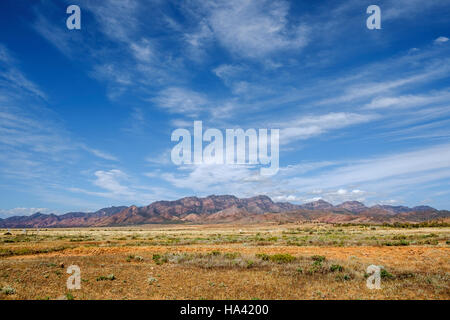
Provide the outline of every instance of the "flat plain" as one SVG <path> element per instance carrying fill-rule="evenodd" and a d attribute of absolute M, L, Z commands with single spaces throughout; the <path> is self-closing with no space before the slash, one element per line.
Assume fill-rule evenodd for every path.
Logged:
<path fill-rule="evenodd" d="M 134 227 L 8 230 L 0 230 L 0 299 L 232 299 L 450 299 L 450 226 L 424 227 L 373 225 L 337 225 L 318 223 L 265 223 L 253 225 L 221 224 L 211 225 L 143 225 Z M 366 287 L 368 265 L 382 266 L 380 290 L 371 290 Z M 69 276 L 66 271 L 70 265 L 78 265 L 81 271 L 81 290 L 67 290 L 66 283 Z"/>

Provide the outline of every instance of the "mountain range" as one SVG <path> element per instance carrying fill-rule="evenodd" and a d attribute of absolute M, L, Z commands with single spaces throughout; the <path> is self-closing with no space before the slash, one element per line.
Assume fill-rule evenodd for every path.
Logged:
<path fill-rule="evenodd" d="M 268 196 L 259 196 L 248 198 L 240 198 L 230 195 L 212 195 L 204 198 L 196 197 L 187 197 L 173 201 L 157 201 L 142 207 L 133 206 L 128 207 L 124 206 L 106 208 L 93 212 L 70 212 L 62 215 L 37 213 L 29 216 L 18 216 L 0 219 L 0 228 L 97 227 L 119 226 L 158 223 L 254 223 L 270 221 L 286 222 L 303 221 L 314 221 L 332 223 L 367 223 L 420 222 L 435 219 L 450 217 L 450 211 L 444 210 L 438 210 L 428 206 L 419 206 L 411 208 L 404 206 L 376 205 L 369 207 L 358 201 L 348 201 L 335 206 L 323 200 L 298 205 L 285 202 L 273 202 Z"/>

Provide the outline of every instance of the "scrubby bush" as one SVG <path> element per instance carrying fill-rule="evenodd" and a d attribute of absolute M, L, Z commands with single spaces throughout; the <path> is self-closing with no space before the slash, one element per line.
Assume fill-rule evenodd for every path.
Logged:
<path fill-rule="evenodd" d="M 344 268 L 340 265 L 334 264 L 330 266 L 330 271 L 333 272 L 342 272 Z"/>
<path fill-rule="evenodd" d="M 153 254 L 153 257 L 152 258 L 154 262 L 158 265 L 161 265 L 169 261 L 168 260 L 168 259 L 166 255 L 162 256 L 158 254 Z"/>
<path fill-rule="evenodd" d="M 150 284 L 156 283 L 158 280 L 155 278 L 151 276 L 147 279 L 147 282 Z"/>
<path fill-rule="evenodd" d="M 116 279 L 117 278 L 113 275 L 115 274 L 110 274 L 106 276 L 101 276 L 97 277 L 96 281 L 97 280 L 98 281 L 102 281 L 107 280 L 112 281 Z"/>
<path fill-rule="evenodd" d="M 295 261 L 295 257 L 289 254 L 275 254 L 270 256 L 270 261 L 278 263 L 289 263 Z"/>
<path fill-rule="evenodd" d="M 240 255 L 239 253 L 233 252 L 231 253 L 225 253 L 224 256 L 226 259 L 235 259 L 239 257 Z"/>
<path fill-rule="evenodd" d="M 383 269 L 385 268 L 381 269 L 380 275 L 382 279 L 394 279 L 394 276 L 385 269 Z"/>
<path fill-rule="evenodd" d="M 313 261 L 316 261 L 321 263 L 322 262 L 326 260 L 327 259 L 323 256 L 318 255 L 314 255 L 311 257 Z"/>
<path fill-rule="evenodd" d="M 12 295 L 16 293 L 16 290 L 13 288 L 9 286 L 8 286 L 1 288 L 0 291 L 1 292 L 7 295 Z"/>
<path fill-rule="evenodd" d="M 270 256 L 267 254 L 263 253 L 260 253 L 255 255 L 258 259 L 259 258 L 264 261 L 268 261 L 270 260 Z"/>

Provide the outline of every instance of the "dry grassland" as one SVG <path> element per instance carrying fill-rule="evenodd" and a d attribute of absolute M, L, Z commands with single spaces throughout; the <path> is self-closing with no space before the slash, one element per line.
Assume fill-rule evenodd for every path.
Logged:
<path fill-rule="evenodd" d="M 56 299 L 60 298 L 79 299 L 446 299 L 450 299 L 450 227 L 409 229 L 378 226 L 336 226 L 324 224 L 264 224 L 260 225 L 156 225 L 114 228 L 28 230 L 24 235 L 22 230 L 11 230 L 12 235 L 6 235 L 6 230 L 0 230 L 0 299 Z M 369 290 L 366 286 L 366 268 L 372 264 L 384 266 L 380 290 Z M 66 289 L 67 267 L 74 264 L 81 268 L 81 290 Z"/>

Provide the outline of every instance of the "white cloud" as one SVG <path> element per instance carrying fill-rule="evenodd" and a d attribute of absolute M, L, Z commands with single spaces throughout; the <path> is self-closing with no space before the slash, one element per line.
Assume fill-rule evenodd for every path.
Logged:
<path fill-rule="evenodd" d="M 132 84 L 132 77 L 129 72 L 113 64 L 105 64 L 101 65 L 96 65 L 92 74 L 95 78 L 100 79 L 107 79 L 108 81 L 112 81 L 120 85 L 128 86 Z"/>
<path fill-rule="evenodd" d="M 265 194 L 270 196 L 277 201 L 297 201 L 308 202 L 320 198 L 335 204 L 352 200 L 364 202 L 368 199 L 384 197 L 395 197 L 402 187 L 414 188 L 435 181 L 442 179 L 450 178 L 450 145 L 446 144 L 426 148 L 414 151 L 405 152 L 373 158 L 335 162 L 329 165 L 324 165 L 298 170 L 281 168 L 279 174 L 267 179 L 257 179 L 258 171 L 250 167 L 240 166 L 204 165 L 180 167 L 178 173 L 163 173 L 159 176 L 176 187 L 205 194 L 218 193 L 228 193 L 235 194 L 238 189 L 240 195 Z"/>
<path fill-rule="evenodd" d="M 205 50 L 208 46 L 211 41 L 214 37 L 213 33 L 211 29 L 205 21 L 201 21 L 196 31 L 192 33 L 188 33 L 183 36 L 188 45 L 189 53 L 189 58 L 202 62 L 202 60 L 205 56 Z"/>
<path fill-rule="evenodd" d="M 94 175 L 98 178 L 94 182 L 94 184 L 115 194 L 127 196 L 132 195 L 132 193 L 127 186 L 121 184 L 121 181 L 128 179 L 128 176 L 120 170 L 116 169 L 113 169 L 108 171 L 96 171 Z"/>
<path fill-rule="evenodd" d="M 408 95 L 388 97 L 378 97 L 374 99 L 369 103 L 362 108 L 369 109 L 397 108 L 408 108 L 428 105 L 433 103 L 442 102 L 446 102 L 450 100 L 450 90 L 445 90 L 437 93 L 433 93 L 426 95 Z"/>
<path fill-rule="evenodd" d="M 318 197 L 308 198 L 300 197 L 302 198 L 298 198 L 302 201 L 300 202 L 307 203 L 313 202 L 317 201 L 322 200 L 324 199 L 322 197 Z"/>
<path fill-rule="evenodd" d="M 227 82 L 230 78 L 233 78 L 239 75 L 245 69 L 243 66 L 226 64 L 223 64 L 213 69 L 214 74 L 218 77 Z"/>
<path fill-rule="evenodd" d="M 87 151 L 97 157 L 106 160 L 114 161 L 118 161 L 117 157 L 97 149 L 91 148 L 83 144 L 80 144 L 80 148 L 81 148 Z"/>
<path fill-rule="evenodd" d="M 16 61 L 11 55 L 8 49 L 1 44 L 0 45 L 0 67 L 2 67 L 2 73 L 0 74 L 1 86 L 7 85 L 9 87 L 9 91 L 20 91 L 20 95 L 28 95 L 30 94 L 35 97 L 41 98 L 45 100 L 46 96 L 36 84 L 31 81 L 19 70 L 15 67 Z"/>
<path fill-rule="evenodd" d="M 161 187 L 142 185 L 138 183 L 136 178 L 118 169 L 112 169 L 110 170 L 99 170 L 94 172 L 95 179 L 92 181 L 93 185 L 103 190 L 99 191 L 94 191 L 89 189 L 77 188 L 78 187 L 67 188 L 68 191 L 76 193 L 80 193 L 92 196 L 113 199 L 128 204 L 131 202 L 141 205 L 147 205 L 154 201 L 165 199 L 172 199 L 181 197 L 178 193 L 172 190 Z M 152 173 L 145 173 L 142 175 L 153 178 L 158 176 L 159 172 L 158 170 Z"/>
<path fill-rule="evenodd" d="M 382 10 L 382 17 L 384 20 L 399 19 L 416 19 L 421 15 L 426 14 L 430 12 L 430 10 L 436 9 L 445 10 L 445 8 L 448 4 L 448 1 L 444 0 L 423 1 L 421 0 L 387 0 L 385 6 L 381 6 Z"/>
<path fill-rule="evenodd" d="M 303 201 L 303 198 L 295 195 L 279 195 L 281 196 L 276 196 L 272 197 L 272 200 L 275 202 L 294 202 Z"/>
<path fill-rule="evenodd" d="M 149 40 L 147 39 L 143 39 L 139 42 L 134 42 L 130 44 L 130 47 L 136 59 L 145 62 L 150 62 L 154 57 L 154 53 L 151 45 Z"/>
<path fill-rule="evenodd" d="M 289 7 L 289 3 L 285 1 L 256 1 L 228 0 L 213 3 L 207 2 L 201 2 L 200 5 L 204 8 L 205 15 L 200 24 L 202 26 L 199 31 L 188 37 L 193 45 L 199 46 L 204 42 L 197 39 L 203 40 L 212 38 L 210 32 L 214 33 L 214 37 L 223 46 L 235 54 L 247 57 L 258 58 L 268 55 L 281 50 L 290 50 L 294 49 L 298 50 L 307 44 L 307 27 L 303 25 L 291 25 L 288 20 Z M 205 37 L 205 29 L 209 31 Z"/>
<path fill-rule="evenodd" d="M 81 7 L 86 8 L 95 16 L 101 27 L 101 30 L 109 37 L 118 41 L 127 42 L 133 33 L 137 30 L 139 22 L 136 15 L 139 11 L 139 2 L 134 0 L 114 0 L 92 1 L 83 0 Z"/>
<path fill-rule="evenodd" d="M 181 88 L 177 87 L 170 87 L 160 92 L 160 94 L 156 98 L 151 99 L 155 103 L 161 108 L 167 109 L 171 113 L 179 113 L 189 117 L 194 117 L 202 110 L 209 107 L 209 102 L 207 98 L 201 94 L 188 89 Z"/>
<path fill-rule="evenodd" d="M 152 155 L 145 158 L 146 162 L 157 165 L 166 165 L 171 163 L 171 149 L 168 149 L 155 155 Z"/>
<path fill-rule="evenodd" d="M 38 212 L 43 213 L 50 213 L 50 210 L 46 208 L 14 208 L 12 209 L 0 209 L 0 218 L 5 218 L 15 216 L 27 216 Z"/>
<path fill-rule="evenodd" d="M 350 185 L 359 185 L 363 183 L 372 187 L 376 182 L 380 182 L 382 187 L 390 179 L 389 184 L 393 187 L 405 184 L 409 182 L 411 186 L 421 182 L 431 181 L 442 178 L 442 179 L 450 175 L 450 145 L 444 144 L 413 151 L 375 158 L 357 161 L 353 163 L 350 160 L 347 165 L 343 165 L 310 178 L 292 178 L 288 183 L 293 186 L 298 186 L 305 190 L 311 189 L 319 187 L 327 189 Z"/>
<path fill-rule="evenodd" d="M 252 178 L 259 175 L 259 171 L 252 170 L 250 166 L 236 165 L 224 165 L 203 164 L 199 165 L 195 165 L 182 167 L 179 168 L 180 172 L 178 174 L 170 173 L 161 174 L 161 177 L 175 186 L 179 188 L 190 189 L 198 192 L 202 192 L 210 194 L 215 192 L 218 193 L 235 193 L 235 190 L 239 189 L 246 193 L 246 184 L 252 184 Z"/>
<path fill-rule="evenodd" d="M 347 201 L 355 201 L 364 202 L 368 193 L 364 191 L 358 189 L 350 190 L 343 188 L 339 188 L 338 190 L 334 191 L 326 191 L 321 193 L 321 195 L 324 200 L 329 202 L 335 205 Z"/>
<path fill-rule="evenodd" d="M 171 125 L 176 128 L 182 128 L 193 127 L 193 122 L 192 120 L 188 121 L 183 119 L 174 119 L 170 121 Z"/>
<path fill-rule="evenodd" d="M 439 37 L 433 41 L 436 43 L 444 43 L 449 41 L 449 38 L 442 36 Z"/>
<path fill-rule="evenodd" d="M 284 123 L 274 124 L 274 127 L 281 128 L 280 139 L 280 144 L 286 144 L 296 140 L 307 139 L 322 134 L 331 130 L 340 129 L 349 126 L 364 123 L 375 120 L 380 117 L 374 114 L 362 114 L 338 112 L 340 113 L 332 113 L 316 116 L 304 116 Z"/>

